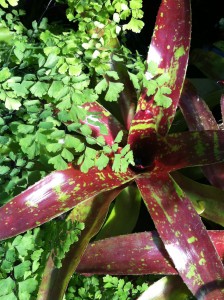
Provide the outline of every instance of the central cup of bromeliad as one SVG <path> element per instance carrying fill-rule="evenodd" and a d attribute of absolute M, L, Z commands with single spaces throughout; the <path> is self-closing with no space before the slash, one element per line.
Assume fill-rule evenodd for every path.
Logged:
<path fill-rule="evenodd" d="M 129 134 L 128 141 L 133 152 L 135 165 L 134 168 L 137 171 L 149 171 L 154 168 L 156 151 L 157 151 L 157 136 L 155 122 L 153 116 L 151 112 L 147 110 L 139 110 L 132 121 L 132 123 Z"/>

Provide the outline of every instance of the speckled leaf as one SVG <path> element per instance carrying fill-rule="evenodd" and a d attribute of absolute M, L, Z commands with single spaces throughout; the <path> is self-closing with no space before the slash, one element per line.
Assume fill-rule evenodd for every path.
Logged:
<path fill-rule="evenodd" d="M 113 172 L 109 164 L 103 171 L 99 171 L 96 167 L 90 169 L 87 174 L 81 172 L 79 168 L 71 165 L 67 170 L 61 171 L 55 171 L 26 190 L 17 196 L 8 203 L 0 208 L 0 217 L 1 221 L 0 228 L 0 239 L 5 239 L 35 227 L 48 221 L 64 213 L 78 204 L 91 198 L 102 192 L 110 190 L 115 188 L 132 180 L 135 176 L 134 172 L 128 169 L 126 173 L 117 173 Z"/>
<path fill-rule="evenodd" d="M 190 81 L 186 80 L 185 81 L 185 82 L 183 90 L 180 98 L 179 105 L 179 106 L 184 117 L 188 125 L 189 129 L 193 131 L 196 130 L 200 131 L 201 130 L 218 130 L 219 128 L 215 119 L 211 111 L 208 106 L 198 94 L 196 89 Z"/>
<path fill-rule="evenodd" d="M 148 118 L 145 118 L 144 114 L 151 114 L 155 121 L 157 131 L 162 135 L 166 134 L 171 124 L 177 107 L 185 76 L 188 59 L 190 41 L 191 23 L 190 0 L 163 0 L 158 12 L 154 31 L 149 50 L 147 60 L 148 65 L 151 64 L 158 65 L 158 72 L 167 78 L 166 79 L 162 86 L 168 88 L 172 92 L 167 95 L 172 101 L 171 105 L 164 104 L 156 105 L 155 96 L 157 95 L 147 96 L 147 90 L 143 90 L 138 102 L 137 113 L 135 116 L 130 129 L 129 143 L 133 146 L 136 141 L 136 134 L 141 142 L 142 137 L 149 136 L 152 130 L 149 123 Z M 150 80 L 152 74 L 146 73 L 146 77 Z"/>
<path fill-rule="evenodd" d="M 156 232 L 143 232 L 141 233 L 137 233 L 119 236 L 97 241 L 90 244 L 85 252 L 77 269 L 77 273 L 96 274 L 133 275 L 154 274 L 175 274 L 177 273 L 161 241 Z"/>
<path fill-rule="evenodd" d="M 224 161 L 224 131 L 218 130 L 216 131 L 210 130 L 206 131 L 190 132 L 173 133 L 165 137 L 158 137 L 157 142 L 157 152 L 156 156 L 157 166 L 161 171 L 167 170 L 168 172 L 186 167 L 193 166 L 198 166 L 221 162 Z"/>
<path fill-rule="evenodd" d="M 62 266 L 60 269 L 56 269 L 52 260 L 52 256 L 50 256 L 47 262 L 44 272 L 41 284 L 39 289 L 38 296 L 37 300 L 43 300 L 52 299 L 57 300 L 62 299 L 68 284 L 72 275 L 75 271 L 86 248 L 91 238 L 96 235 L 103 223 L 107 214 L 110 205 L 123 188 L 118 188 L 111 191 L 105 192 L 95 197 L 93 197 L 84 202 L 83 202 L 76 206 L 68 216 L 67 220 L 77 220 L 85 223 L 85 227 L 80 236 L 78 242 L 72 245 L 69 251 L 66 255 L 62 262 Z M 54 251 L 52 248 L 52 254 Z"/>
<path fill-rule="evenodd" d="M 186 194 L 192 202 L 196 210 L 201 216 L 218 224 L 224 226 L 224 191 L 212 186 L 199 183 L 183 175 L 179 172 L 175 172 L 171 174 L 173 179 L 176 181 L 181 188 Z"/>
<path fill-rule="evenodd" d="M 212 113 L 207 105 L 203 100 L 203 99 L 199 97 L 196 90 L 189 81 L 186 81 L 184 87 L 183 92 L 180 99 L 179 106 L 182 112 L 190 130 L 199 130 L 197 131 L 206 130 L 218 130 L 220 129 Z M 224 189 L 224 182 L 223 178 L 224 170 L 224 163 L 212 165 L 202 167 L 203 172 L 212 185 Z"/>
<path fill-rule="evenodd" d="M 123 127 L 110 112 L 97 102 L 93 102 L 89 103 L 86 103 L 82 105 L 87 111 L 88 109 L 88 113 L 85 119 L 80 121 L 82 124 L 86 124 L 91 128 L 93 137 L 103 136 L 105 140 L 105 141 L 108 145 L 112 145 L 114 140 L 116 136 L 120 130 L 125 131 Z M 108 132 L 101 132 L 100 126 L 102 129 L 102 125 L 106 130 Z"/>
<path fill-rule="evenodd" d="M 123 275 L 130 275 L 137 274 L 135 275 L 153 274 L 174 275 L 178 274 L 172 263 L 172 262 L 161 240 L 156 232 L 139 232 L 141 233 L 136 233 L 109 238 L 97 241 L 89 244 L 77 268 L 76 272 L 84 274 L 100 274 Z M 222 261 L 224 261 L 224 235 L 223 231 L 207 231 Z"/>
<path fill-rule="evenodd" d="M 146 174 L 137 179 L 136 182 L 141 192 L 143 198 L 165 247 L 175 266 L 179 274 L 192 293 L 199 299 L 222 299 L 224 296 L 224 290 L 222 290 L 224 279 L 224 269 L 221 261 L 213 245 L 201 220 L 190 201 L 185 195 L 177 184 L 168 175 L 164 173 L 159 176 Z"/>

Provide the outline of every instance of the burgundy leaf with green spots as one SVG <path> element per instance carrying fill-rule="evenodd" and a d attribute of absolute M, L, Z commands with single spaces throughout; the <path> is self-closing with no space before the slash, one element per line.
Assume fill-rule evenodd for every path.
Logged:
<path fill-rule="evenodd" d="M 178 274 L 161 240 L 156 232 L 142 232 L 125 235 L 122 235 L 105 239 L 90 243 L 87 248 L 76 270 L 76 272 L 83 274 L 101 274 L 124 275 L 141 275 L 145 274 L 166 275 L 170 274 L 171 275 Z M 224 235 L 223 231 L 207 231 L 217 251 L 220 258 L 224 263 L 224 242 L 223 244 Z"/>
<path fill-rule="evenodd" d="M 100 171 L 96 168 L 91 168 L 87 174 L 81 172 L 77 166 L 70 165 L 69 169 L 62 171 L 56 171 L 52 173 L 14 198 L 14 199 L 0 208 L 0 217 L 1 221 L 0 234 L 0 239 L 4 239 L 38 226 L 62 214 L 80 203 L 85 201 L 98 194 L 118 187 L 132 180 L 135 176 L 134 171 L 128 170 L 125 174 L 121 174 L 113 172 L 109 164 L 104 170 Z"/>
<path fill-rule="evenodd" d="M 74 244 L 68 254 L 63 261 L 61 270 L 52 275 L 53 269 L 50 258 L 46 267 L 46 286 L 43 282 L 41 293 L 55 299 L 61 299 L 71 274 L 75 269 L 89 241 L 99 230 L 107 213 L 110 203 L 120 190 L 135 181 L 140 191 L 145 204 L 154 222 L 161 240 L 157 237 L 161 258 L 164 267 L 177 272 L 192 293 L 199 299 L 211 300 L 224 298 L 223 284 L 224 276 L 224 268 L 212 241 L 201 220 L 190 201 L 169 173 L 178 169 L 198 165 L 206 165 L 224 161 L 224 132 L 217 130 L 204 130 L 196 132 L 184 132 L 172 134 L 167 134 L 172 123 L 179 100 L 185 78 L 190 44 L 191 22 L 190 0 L 163 0 L 160 6 L 147 59 L 146 81 L 138 102 L 137 109 L 131 124 L 127 141 L 134 153 L 135 167 L 129 169 L 125 172 L 116 172 L 112 170 L 113 156 L 110 160 L 110 164 L 101 171 L 94 167 L 89 170 L 87 174 L 82 173 L 75 164 L 70 166 L 67 170 L 54 172 L 35 184 L 0 208 L 1 225 L 0 230 L 0 238 L 3 239 L 17 234 L 46 222 L 72 208 L 75 218 L 85 221 L 86 225 L 77 248 Z M 106 128 L 105 140 L 108 145 L 112 145 L 116 135 L 122 127 L 105 108 L 95 103 L 86 104 L 89 113 L 83 123 L 91 126 L 93 138 L 103 135 L 97 120 L 98 113 L 99 119 Z M 132 99 L 128 99 L 125 107 L 130 109 L 130 114 L 125 110 L 124 119 L 127 129 L 133 114 Z M 51 275 L 58 288 L 57 293 L 50 290 Z M 139 273 L 144 272 L 144 261 L 138 263 Z M 135 265 L 128 264 L 129 270 L 136 271 Z M 168 265 L 164 258 L 167 254 L 171 258 Z M 141 251 L 139 258 L 148 260 Z M 98 202 L 98 196 L 103 195 L 103 201 Z M 147 242 L 153 246 L 152 236 Z M 114 262 L 114 251 L 110 263 Z M 104 199 L 105 193 L 109 197 Z"/>
<path fill-rule="evenodd" d="M 136 179 L 137 184 L 141 192 L 146 205 L 155 224 L 160 237 L 179 274 L 192 293 L 200 299 L 222 299 L 224 296 L 224 291 L 220 289 L 223 287 L 224 271 L 223 265 L 205 228 L 201 220 L 190 201 L 185 195 L 177 184 L 170 178 L 168 174 L 163 174 L 151 176 L 147 174 L 143 174 L 140 178 Z"/>

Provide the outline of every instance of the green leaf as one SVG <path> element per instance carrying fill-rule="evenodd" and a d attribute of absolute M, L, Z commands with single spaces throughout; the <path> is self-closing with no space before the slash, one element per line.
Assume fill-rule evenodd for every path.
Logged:
<path fill-rule="evenodd" d="M 138 90 L 139 89 L 140 89 L 139 79 L 138 76 L 130 72 L 128 72 L 130 78 L 134 86 L 134 88 Z"/>
<path fill-rule="evenodd" d="M 47 144 L 46 147 L 47 151 L 54 153 L 59 151 L 63 149 L 62 148 L 63 145 L 59 143 L 54 143 L 50 144 Z"/>
<path fill-rule="evenodd" d="M 5 107 L 10 110 L 19 110 L 19 109 L 21 106 L 20 100 L 19 102 L 18 100 L 11 98 L 7 97 L 5 103 Z"/>
<path fill-rule="evenodd" d="M 165 108 L 169 108 L 170 107 L 172 103 L 172 99 L 162 94 L 161 94 L 160 90 L 158 90 L 154 98 L 154 99 L 158 106 L 161 106 Z"/>
<path fill-rule="evenodd" d="M 1 71 L 0 69 L 0 82 L 3 82 L 9 78 L 10 78 L 11 74 L 10 70 L 6 67 L 4 67 L 4 69 L 3 67 Z M 1 40 L 1 26 L 0 28 L 0 42 Z"/>
<path fill-rule="evenodd" d="M 93 160 L 85 156 L 80 168 L 81 172 L 86 173 L 88 173 L 89 169 L 93 167 L 95 163 L 94 162 Z"/>
<path fill-rule="evenodd" d="M 0 166 L 0 175 L 4 175 L 8 173 L 10 170 L 11 169 L 7 166 Z"/>
<path fill-rule="evenodd" d="M 97 158 L 96 162 L 96 166 L 97 166 L 99 170 L 103 170 L 108 164 L 109 162 L 109 158 L 103 153 L 98 157 L 100 158 Z"/>
<path fill-rule="evenodd" d="M 118 150 L 119 146 L 117 143 L 114 143 L 111 148 L 112 148 L 113 152 L 116 152 Z"/>
<path fill-rule="evenodd" d="M 82 134 L 86 136 L 91 135 L 92 131 L 90 127 L 87 125 L 85 124 L 80 127 L 80 132 L 81 130 Z"/>
<path fill-rule="evenodd" d="M 108 101 L 117 101 L 119 94 L 124 88 L 124 84 L 122 83 L 109 82 L 109 88 L 105 96 L 105 100 Z"/>
<path fill-rule="evenodd" d="M 106 74 L 110 77 L 111 77 L 116 80 L 120 79 L 119 78 L 118 73 L 115 71 L 107 71 Z"/>
<path fill-rule="evenodd" d="M 77 64 L 75 65 L 70 65 L 68 69 L 70 77 L 71 76 L 76 76 L 80 75 L 80 74 L 82 70 L 82 66 Z"/>
<path fill-rule="evenodd" d="M 67 169 L 68 166 L 64 159 L 63 159 L 61 155 L 57 155 L 57 156 L 50 158 L 48 162 L 51 164 L 53 164 L 55 169 L 58 170 L 63 170 Z"/>
<path fill-rule="evenodd" d="M 25 261 L 23 262 L 18 265 L 14 267 L 14 273 L 15 279 L 23 278 L 25 274 L 25 272 L 30 270 L 31 262 L 29 261 Z"/>
<path fill-rule="evenodd" d="M 8 0 L 8 3 L 12 6 L 17 6 L 19 2 L 19 0 Z"/>
<path fill-rule="evenodd" d="M 28 299 L 27 298 L 27 295 L 31 294 L 34 290 L 35 291 L 38 284 L 38 282 L 37 280 L 33 278 L 30 278 L 18 283 L 19 289 L 19 299 L 24 300 Z"/>
<path fill-rule="evenodd" d="M 136 33 L 139 33 L 143 27 L 144 26 L 144 22 L 140 20 L 133 18 L 131 18 L 130 22 L 128 24 L 124 25 L 123 24 L 123 29 L 126 30 L 130 30 Z"/>
<path fill-rule="evenodd" d="M 162 74 L 156 78 L 156 82 L 157 82 L 159 86 L 163 86 L 164 84 L 169 82 L 170 78 L 170 75 L 168 73 L 164 73 Z"/>
<path fill-rule="evenodd" d="M 40 122 L 38 126 L 40 126 L 38 127 L 46 130 L 49 130 L 53 128 L 54 126 L 53 122 Z"/>
<path fill-rule="evenodd" d="M 123 156 L 127 154 L 130 150 L 130 144 L 128 144 L 121 150 L 120 154 Z"/>
<path fill-rule="evenodd" d="M 163 94 L 171 94 L 172 90 L 168 87 L 163 86 L 160 88 L 160 92 Z"/>
<path fill-rule="evenodd" d="M 147 71 L 154 76 L 158 74 L 158 64 L 154 61 L 149 61 L 147 65 Z"/>
<path fill-rule="evenodd" d="M 65 96 L 68 92 L 68 88 L 67 87 L 65 88 L 67 89 L 63 90 L 64 86 L 62 82 L 63 81 L 53 81 L 48 91 L 48 95 L 53 98 L 58 99 L 61 97 Z"/>
<path fill-rule="evenodd" d="M 21 133 L 25 134 L 30 133 L 32 133 L 33 132 L 35 127 L 32 125 L 20 124 L 18 127 L 18 132 Z"/>
<path fill-rule="evenodd" d="M 1 300 L 18 300 L 18 299 L 13 292 L 4 296 L 1 296 Z"/>
<path fill-rule="evenodd" d="M 66 73 L 68 69 L 68 65 L 65 63 L 63 63 L 58 70 L 59 73 L 61 74 L 65 74 Z"/>
<path fill-rule="evenodd" d="M 103 149 L 104 153 L 111 154 L 113 151 L 111 147 L 107 145 L 103 147 Z"/>
<path fill-rule="evenodd" d="M 149 80 L 147 80 L 144 76 L 143 78 L 143 85 L 146 89 L 147 87 L 147 96 L 150 96 L 155 94 L 158 87 L 157 82 L 154 80 L 153 79 Z"/>
<path fill-rule="evenodd" d="M 142 8 L 142 1 L 138 0 L 131 0 L 130 3 L 130 8 L 133 9 L 138 9 Z"/>
<path fill-rule="evenodd" d="M 75 149 L 79 146 L 81 142 L 80 139 L 73 136 L 69 134 L 68 133 L 65 137 L 65 145 L 67 148 L 71 148 Z"/>
<path fill-rule="evenodd" d="M 119 131 L 114 141 L 114 143 L 118 143 L 118 144 L 122 141 L 123 137 L 123 131 Z"/>
<path fill-rule="evenodd" d="M 95 90 L 97 94 L 100 94 L 107 89 L 108 85 L 107 81 L 105 80 L 107 79 L 105 79 L 101 80 L 95 87 Z"/>
<path fill-rule="evenodd" d="M 46 95 L 47 92 L 49 87 L 49 84 L 42 82 L 39 81 L 37 82 L 32 86 L 30 90 L 34 96 L 42 98 L 41 97 L 45 95 Z"/>
<path fill-rule="evenodd" d="M 29 92 L 29 87 L 33 85 L 33 82 L 29 81 L 23 81 L 22 83 L 10 82 L 8 84 L 9 88 L 10 86 L 14 92 L 17 96 L 25 97 Z"/>
<path fill-rule="evenodd" d="M 74 160 L 74 156 L 69 150 L 65 149 L 64 148 L 61 154 L 61 156 L 69 162 L 73 161 Z"/>
<path fill-rule="evenodd" d="M 8 277 L 8 278 L 0 280 L 0 296 L 2 296 L 7 295 L 11 293 L 15 287 L 15 282 L 10 278 L 12 277 Z"/>
<path fill-rule="evenodd" d="M 97 143 L 101 145 L 105 145 L 105 140 L 103 136 L 98 136 L 96 140 L 97 140 Z M 99 132 L 102 134 L 103 134 L 101 131 Z M 107 132 L 106 133 L 107 135 Z"/>
<path fill-rule="evenodd" d="M 119 154 L 115 154 L 113 163 L 112 168 L 113 171 L 116 172 L 120 172 L 121 160 L 121 155 Z"/>
<path fill-rule="evenodd" d="M 0 29 L 0 42 L 4 42 L 8 44 L 12 44 L 13 36 L 14 36 L 14 32 L 12 32 L 6 27 L 1 26 Z M 2 5 L 3 1 L 4 1 L 5 4 L 5 2 L 6 1 L 2 0 L 0 0 L 0 5 Z"/>
<path fill-rule="evenodd" d="M 20 140 L 20 145 L 25 148 L 27 148 L 33 143 L 34 137 L 33 135 L 27 135 L 27 136 L 21 139 Z"/>
<path fill-rule="evenodd" d="M 4 145 L 7 144 L 8 141 L 10 140 L 9 137 L 5 136 L 0 136 L 0 144 Z M 4 125 L 5 124 L 1 124 L 0 122 L 0 125 Z"/>
<path fill-rule="evenodd" d="M 49 68 L 54 68 L 52 67 L 56 66 L 57 62 L 58 62 L 59 58 L 56 54 L 52 53 L 50 53 L 45 64 L 44 63 L 44 67 Z"/>

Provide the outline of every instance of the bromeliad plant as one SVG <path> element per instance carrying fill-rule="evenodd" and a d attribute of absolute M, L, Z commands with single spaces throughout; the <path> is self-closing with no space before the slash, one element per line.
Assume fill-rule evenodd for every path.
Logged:
<path fill-rule="evenodd" d="M 218 247 L 221 233 L 208 233 L 192 203 L 183 191 L 188 186 L 180 174 L 171 172 L 187 167 L 213 164 L 224 161 L 224 133 L 218 129 L 184 132 L 168 134 L 178 106 L 185 78 L 190 45 L 191 21 L 190 0 L 163 0 L 160 6 L 154 31 L 148 53 L 146 74 L 142 79 L 143 85 L 136 108 L 134 98 L 130 91 L 134 87 L 119 62 L 119 50 L 111 59 L 111 70 L 104 74 L 104 79 L 98 83 L 96 91 L 111 89 L 119 74 L 121 84 L 116 86 L 121 92 L 118 103 L 120 107 L 125 128 L 117 121 L 111 113 L 98 102 L 80 104 L 88 113 L 80 122 L 87 127 L 73 127 L 70 119 L 62 118 L 62 122 L 68 125 L 71 130 L 88 135 L 88 141 L 96 139 L 103 145 L 103 151 L 96 149 L 94 154 L 86 152 L 78 162 L 72 162 L 67 169 L 53 172 L 24 191 L 0 208 L 0 239 L 6 239 L 38 226 L 71 210 L 64 222 L 69 224 L 75 220 L 84 223 L 85 228 L 81 232 L 78 242 L 71 238 L 70 247 L 61 262 L 61 267 L 56 269 L 54 259 L 56 250 L 53 246 L 46 264 L 38 294 L 38 299 L 62 299 L 71 276 L 77 270 L 82 273 L 102 273 L 133 274 L 157 273 L 162 274 L 178 274 L 191 292 L 198 299 L 224 299 L 223 283 L 224 277 L 224 269 L 219 255 L 223 257 L 222 249 Z M 139 209 L 139 201 L 137 187 L 155 224 L 159 236 L 151 234 L 137 234 L 99 241 L 88 247 L 90 240 L 98 234 L 97 239 L 131 231 L 133 223 L 122 231 L 122 227 L 130 217 L 136 218 L 135 210 Z M 104 265 L 104 270 L 99 271 L 97 258 L 103 249 L 109 256 Z M 124 244 L 121 256 L 130 261 L 121 265 L 116 247 L 111 253 L 112 247 L 119 242 Z M 70 135 L 60 142 L 68 145 L 79 142 Z M 110 205 L 115 198 L 118 199 L 106 223 L 102 226 L 108 213 Z M 155 272 L 152 268 L 151 262 L 153 253 L 159 261 Z M 60 110 L 60 106 L 54 107 L 53 114 L 63 114 L 67 110 Z M 106 128 L 107 133 L 103 135 L 95 118 Z M 173 286 L 174 282 L 169 279 L 164 279 L 161 284 Z M 119 209 L 124 212 L 128 205 L 129 209 L 128 214 L 119 216 Z M 159 242 L 161 253 L 156 252 L 155 247 Z M 137 244 L 142 257 L 135 254 Z M 117 229 L 111 221 L 114 212 L 115 225 L 119 224 Z M 132 6 L 138 7 L 138 1 L 131 1 Z M 55 56 L 45 65 L 54 64 Z M 190 293 L 181 285 L 180 292 Z M 72 228 L 68 226 L 66 230 L 71 233 Z M 79 72 L 71 67 L 71 72 Z M 114 18 L 120 16 L 115 13 Z M 60 244 L 60 235 L 57 236 Z M 107 257 L 103 254 L 101 258 Z"/>

